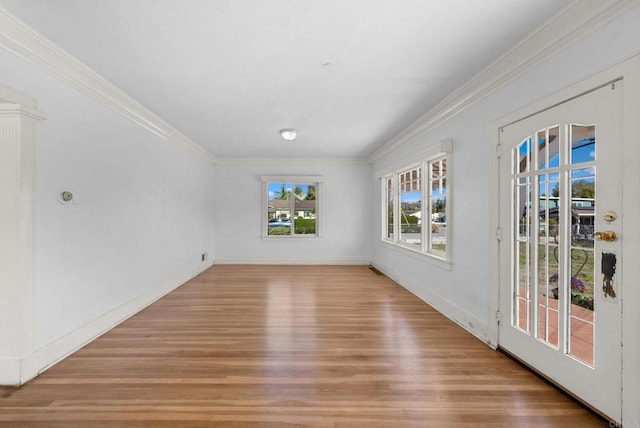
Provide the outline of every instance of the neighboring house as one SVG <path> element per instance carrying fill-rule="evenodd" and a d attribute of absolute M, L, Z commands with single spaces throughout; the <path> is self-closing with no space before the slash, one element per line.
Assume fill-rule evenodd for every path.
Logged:
<path fill-rule="evenodd" d="M 572 225 L 580 225 L 575 229 L 575 233 L 593 232 L 593 227 L 595 223 L 595 200 L 591 198 L 572 198 Z M 540 203 L 540 221 L 544 223 L 546 214 L 546 201 L 548 200 L 548 208 L 550 224 L 552 225 L 558 223 L 558 197 L 550 197 L 547 199 L 541 198 Z"/>
<path fill-rule="evenodd" d="M 285 200 L 275 199 L 268 202 L 269 206 L 268 207 L 269 219 L 277 218 L 281 220 L 289 220 L 291 216 L 290 210 L 291 204 L 290 200 Z M 304 200 L 295 200 L 295 211 L 294 218 L 316 219 L 316 200 Z"/>

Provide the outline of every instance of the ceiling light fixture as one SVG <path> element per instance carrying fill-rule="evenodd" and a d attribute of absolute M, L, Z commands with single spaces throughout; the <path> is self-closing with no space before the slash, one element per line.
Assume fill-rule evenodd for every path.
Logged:
<path fill-rule="evenodd" d="M 279 132 L 284 139 L 288 141 L 291 141 L 295 139 L 297 135 L 298 131 L 299 130 L 293 129 L 281 129 Z"/>

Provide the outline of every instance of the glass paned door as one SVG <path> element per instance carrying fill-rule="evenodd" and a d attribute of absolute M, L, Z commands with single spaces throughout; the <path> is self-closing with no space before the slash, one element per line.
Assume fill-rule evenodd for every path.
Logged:
<path fill-rule="evenodd" d="M 621 308 L 619 301 L 620 286 L 613 281 L 610 292 L 606 294 L 605 264 L 611 265 L 622 256 L 620 242 L 602 235 L 608 228 L 622 233 L 622 220 L 605 221 L 604 212 L 621 210 L 620 183 L 620 132 L 621 90 L 607 86 L 502 128 L 499 142 L 510 154 L 508 162 L 500 161 L 500 227 L 507 232 L 499 251 L 501 276 L 500 293 L 500 312 L 505 314 L 499 328 L 499 345 L 613 419 L 619 418 L 621 390 L 620 342 Z"/>

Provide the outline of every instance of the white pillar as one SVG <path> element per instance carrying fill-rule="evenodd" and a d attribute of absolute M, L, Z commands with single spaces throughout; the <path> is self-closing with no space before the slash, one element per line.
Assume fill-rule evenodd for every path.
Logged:
<path fill-rule="evenodd" d="M 32 107 L 19 104 L 0 103 L 0 384 L 9 385 L 17 385 L 23 383 L 22 360 L 34 350 L 34 210 L 35 188 L 35 147 L 36 123 L 46 117 Z"/>

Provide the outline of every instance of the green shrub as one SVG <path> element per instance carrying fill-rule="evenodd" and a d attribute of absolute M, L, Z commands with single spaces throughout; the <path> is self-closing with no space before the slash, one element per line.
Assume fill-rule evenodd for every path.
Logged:
<path fill-rule="evenodd" d="M 571 297 L 572 304 L 591 310 L 595 309 L 594 308 L 594 299 L 593 295 L 587 295 L 580 293 L 576 293 L 572 292 Z"/>
<path fill-rule="evenodd" d="M 295 228 L 295 234 L 316 234 L 316 220 L 314 219 L 296 218 L 294 222 Z"/>
<path fill-rule="evenodd" d="M 273 227 L 268 229 L 268 235 L 290 235 L 291 233 L 291 228 L 289 227 Z"/>
<path fill-rule="evenodd" d="M 295 219 L 295 227 L 311 227 L 315 228 L 316 221 L 317 220 L 313 219 L 301 218 L 299 217 Z"/>
<path fill-rule="evenodd" d="M 419 218 L 413 215 L 409 215 L 409 216 L 402 217 L 404 218 L 404 222 L 402 223 L 407 223 L 413 225 L 419 224 L 418 223 Z"/>

